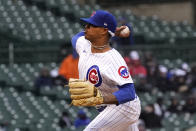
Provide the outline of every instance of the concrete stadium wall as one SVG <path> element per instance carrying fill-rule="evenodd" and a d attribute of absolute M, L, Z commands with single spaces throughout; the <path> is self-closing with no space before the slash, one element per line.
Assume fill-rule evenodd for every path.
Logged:
<path fill-rule="evenodd" d="M 191 24 L 193 24 L 193 8 L 191 3 L 189 2 L 184 2 L 182 3 L 159 4 L 154 4 L 150 5 L 144 4 L 142 5 L 130 6 L 130 8 L 133 12 L 133 13 L 137 15 L 141 15 L 150 16 L 155 15 L 159 16 L 159 18 L 164 20 L 171 21 L 175 20 L 178 21 L 182 21 L 186 20 Z"/>
<path fill-rule="evenodd" d="M 115 6 L 111 7 L 104 7 L 105 9 L 116 10 L 116 8 L 123 10 L 126 9 L 131 9 L 132 13 L 140 16 L 144 15 L 145 16 L 150 16 L 157 15 L 160 19 L 168 21 L 175 21 L 173 20 L 180 21 L 188 21 L 189 24 L 194 24 L 194 10 L 193 6 L 191 2 L 181 2 L 179 3 L 170 3 L 152 4 L 144 4 L 132 5 L 128 3 L 129 4 L 118 5 L 118 7 Z"/>

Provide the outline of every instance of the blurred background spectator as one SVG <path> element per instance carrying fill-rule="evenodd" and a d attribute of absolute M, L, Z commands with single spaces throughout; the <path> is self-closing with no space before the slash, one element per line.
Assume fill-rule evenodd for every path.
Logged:
<path fill-rule="evenodd" d="M 144 107 L 144 110 L 141 114 L 140 118 L 144 121 L 147 128 L 161 128 L 162 126 L 161 121 L 161 117 L 159 115 L 155 114 L 154 106 L 152 104 L 148 104 L 148 105 Z"/>
<path fill-rule="evenodd" d="M 40 74 L 38 78 L 36 78 L 35 83 L 35 87 L 38 88 L 39 88 L 43 86 L 47 86 L 52 87 L 53 85 L 52 78 L 51 77 L 48 69 L 44 67 L 44 68 L 41 69 Z"/>
<path fill-rule="evenodd" d="M 139 79 L 138 81 L 137 79 L 137 82 L 135 84 L 137 88 L 138 91 L 141 92 L 152 92 L 153 91 L 153 87 L 151 83 L 147 82 L 147 78 L 145 76 L 141 76 Z"/>
<path fill-rule="evenodd" d="M 143 120 L 139 119 L 137 125 L 138 123 L 138 127 L 139 131 L 146 131 L 146 129 L 145 124 Z"/>
<path fill-rule="evenodd" d="M 36 95 L 40 95 L 40 89 L 46 87 L 52 88 L 53 86 L 53 81 L 51 75 L 50 77 L 50 73 L 49 70 L 45 67 L 43 68 L 42 68 L 39 75 L 36 79 L 34 83 L 35 89 L 35 91 Z"/>
<path fill-rule="evenodd" d="M 74 122 L 75 127 L 78 128 L 84 127 L 88 125 L 89 124 L 91 120 L 87 117 L 85 112 L 81 109 L 81 110 L 78 111 L 78 114 L 76 120 Z"/>
<path fill-rule="evenodd" d="M 8 123 L 0 123 L 0 131 L 8 131 Z"/>
<path fill-rule="evenodd" d="M 168 82 L 167 76 L 168 70 L 165 66 L 160 65 L 158 69 L 158 73 L 156 79 L 155 77 L 156 81 L 156 82 L 155 86 L 158 87 L 161 91 L 166 92 L 164 91 L 169 91 L 170 89 L 168 87 L 169 83 Z"/>
<path fill-rule="evenodd" d="M 133 78 L 136 77 L 140 78 L 141 77 L 145 77 L 147 76 L 147 72 L 145 67 L 142 65 L 140 57 L 138 52 L 136 51 L 131 51 L 129 55 L 130 59 L 130 63 L 129 68 L 130 73 Z"/>
<path fill-rule="evenodd" d="M 177 113 L 178 114 L 182 112 L 180 108 L 179 100 L 175 97 L 171 98 L 170 102 L 171 100 L 171 104 L 168 108 L 167 111 L 171 112 L 172 113 Z"/>
<path fill-rule="evenodd" d="M 79 58 L 77 57 L 79 57 L 76 51 L 74 49 L 71 55 L 70 53 L 66 58 L 65 57 L 61 63 L 60 67 L 59 68 L 59 75 L 63 76 L 66 80 L 67 82 L 69 79 L 70 78 L 79 78 L 78 68 L 78 64 Z"/>
<path fill-rule="evenodd" d="M 191 92 L 195 94 L 196 97 L 196 65 L 195 63 L 192 67 L 190 72 L 189 73 L 187 80 L 187 84 L 190 85 L 190 90 L 189 88 L 190 92 Z"/>
<path fill-rule="evenodd" d="M 184 111 L 182 112 L 192 113 L 192 114 L 196 112 L 196 101 L 195 96 L 189 96 L 186 101 L 185 105 L 184 105 L 182 110 Z"/>
<path fill-rule="evenodd" d="M 69 117 L 69 115 L 65 110 L 64 112 L 63 110 L 62 115 L 60 118 L 58 123 L 59 125 L 62 129 L 66 127 L 69 128 L 71 128 L 72 123 Z"/>
<path fill-rule="evenodd" d="M 165 106 L 163 102 L 163 99 L 160 97 L 158 98 L 157 99 L 153 106 L 154 106 L 154 113 L 160 117 L 162 118 L 164 116 L 165 110 L 166 112 Z"/>

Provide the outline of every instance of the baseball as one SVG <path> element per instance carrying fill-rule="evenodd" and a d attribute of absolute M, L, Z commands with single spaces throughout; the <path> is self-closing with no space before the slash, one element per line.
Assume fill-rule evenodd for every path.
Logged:
<path fill-rule="evenodd" d="M 126 25 L 126 28 L 121 31 L 120 34 L 123 35 L 128 34 L 130 30 L 129 29 Z"/>

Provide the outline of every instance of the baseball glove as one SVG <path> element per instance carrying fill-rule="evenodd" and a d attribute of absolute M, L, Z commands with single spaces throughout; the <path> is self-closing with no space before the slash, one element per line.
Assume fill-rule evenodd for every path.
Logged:
<path fill-rule="evenodd" d="M 98 105 L 103 103 L 103 98 L 99 90 L 92 84 L 88 81 L 83 80 L 79 79 L 76 79 L 70 78 L 69 83 L 69 89 L 70 87 L 69 91 L 71 96 L 72 102 L 72 104 L 76 106 L 93 106 Z"/>

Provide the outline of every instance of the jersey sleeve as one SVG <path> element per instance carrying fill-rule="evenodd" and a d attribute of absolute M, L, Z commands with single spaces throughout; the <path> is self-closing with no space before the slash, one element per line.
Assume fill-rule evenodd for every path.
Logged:
<path fill-rule="evenodd" d="M 133 81 L 129 72 L 128 69 L 127 65 L 122 57 L 119 53 L 115 53 L 111 55 L 110 62 L 108 63 L 110 63 L 108 67 L 105 71 L 104 76 L 105 77 L 110 81 L 114 84 L 113 85 L 119 86 L 129 83 L 133 83 Z"/>
<path fill-rule="evenodd" d="M 72 44 L 72 47 L 76 50 L 79 55 L 80 55 L 83 50 L 86 50 L 89 46 L 89 44 L 88 40 L 85 39 L 84 34 L 85 36 L 84 31 L 81 32 L 72 37 L 72 42 L 71 40 Z"/>

